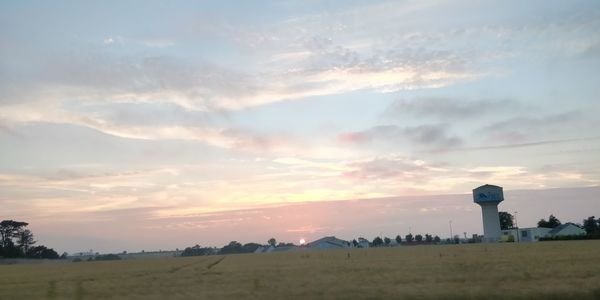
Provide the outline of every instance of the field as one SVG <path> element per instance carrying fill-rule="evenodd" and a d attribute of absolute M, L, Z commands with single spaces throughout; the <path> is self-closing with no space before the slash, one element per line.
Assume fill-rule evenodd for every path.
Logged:
<path fill-rule="evenodd" d="M 30 265 L 0 265 L 0 299 L 312 299 L 316 298 L 337 299 L 423 299 L 431 298 L 478 299 L 508 298 L 513 299 L 600 299 L 600 241 L 570 241 L 566 242 L 545 242 L 530 244 L 491 244 L 399 247 L 395 248 L 359 249 L 348 251 L 332 250 L 328 251 L 148 259 L 103 262 L 49 263 Z"/>

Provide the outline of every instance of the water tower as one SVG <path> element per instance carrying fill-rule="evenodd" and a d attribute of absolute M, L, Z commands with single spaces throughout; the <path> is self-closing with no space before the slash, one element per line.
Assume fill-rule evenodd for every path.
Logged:
<path fill-rule="evenodd" d="M 498 209 L 497 207 L 500 202 L 504 200 L 502 187 L 493 185 L 486 184 L 473 190 L 473 194 L 474 202 L 480 205 L 482 209 L 482 213 L 484 230 L 484 240 L 487 242 L 496 242 L 500 240 L 501 236 L 501 230 Z"/>

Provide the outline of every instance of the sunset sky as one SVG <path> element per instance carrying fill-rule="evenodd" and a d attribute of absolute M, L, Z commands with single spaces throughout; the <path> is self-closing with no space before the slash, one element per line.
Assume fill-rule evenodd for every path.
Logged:
<path fill-rule="evenodd" d="M 507 192 L 506 209 L 518 212 L 524 226 L 535 226 L 536 221 L 552 212 L 564 221 L 576 221 L 600 211 L 600 1 L 589 1 L 152 1 L 20 1 L 0 2 L 0 218 L 27 221 L 38 240 L 61 251 L 171 249 L 193 245 L 220 246 L 230 240 L 264 242 L 272 236 L 282 241 L 312 240 L 328 234 L 346 238 L 405 235 L 410 230 L 447 236 L 449 221 L 453 220 L 457 233 L 482 233 L 480 209 L 470 200 L 471 189 L 486 183 L 501 185 Z"/>

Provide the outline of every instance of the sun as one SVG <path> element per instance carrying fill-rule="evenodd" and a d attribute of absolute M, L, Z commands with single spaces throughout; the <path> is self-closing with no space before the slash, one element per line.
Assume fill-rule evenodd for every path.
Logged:
<path fill-rule="evenodd" d="M 306 243 L 305 239 L 301 238 L 299 242 L 300 242 L 300 245 L 304 245 Z"/>

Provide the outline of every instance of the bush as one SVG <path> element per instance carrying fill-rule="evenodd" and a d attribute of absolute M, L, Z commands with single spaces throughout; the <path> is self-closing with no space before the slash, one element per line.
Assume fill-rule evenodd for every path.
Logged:
<path fill-rule="evenodd" d="M 540 238 L 539 241 L 550 241 L 579 240 L 591 240 L 600 239 L 600 234 L 592 234 L 590 235 L 572 235 L 564 236 L 546 237 Z"/>
<path fill-rule="evenodd" d="M 193 247 L 188 247 L 184 249 L 184 250 L 181 254 L 181 256 L 196 256 L 209 255 L 213 253 L 213 249 L 211 248 L 205 247 L 201 247 L 197 245 Z"/>
<path fill-rule="evenodd" d="M 115 260 L 119 260 L 123 259 L 119 256 L 115 254 L 107 254 L 105 255 L 100 255 L 96 256 L 94 260 L 99 261 L 105 261 Z"/>

